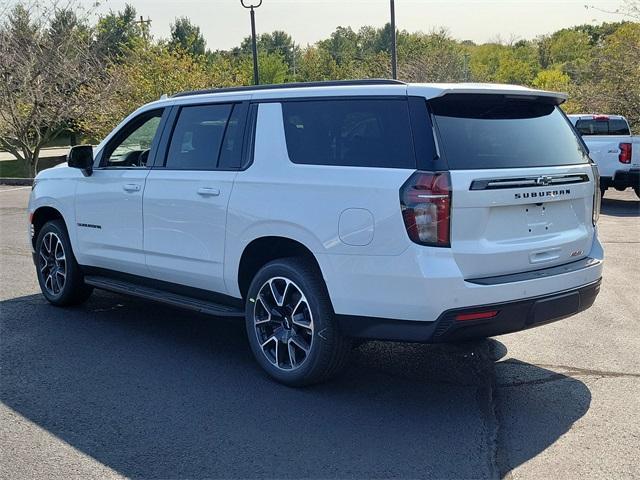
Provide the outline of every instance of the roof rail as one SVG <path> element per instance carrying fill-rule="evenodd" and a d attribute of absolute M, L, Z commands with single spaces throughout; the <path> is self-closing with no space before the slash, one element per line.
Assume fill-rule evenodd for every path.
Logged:
<path fill-rule="evenodd" d="M 291 88 L 323 87 L 340 86 L 375 85 L 406 85 L 406 83 L 398 80 L 388 79 L 360 79 L 358 80 L 344 80 L 328 81 L 306 82 L 295 82 L 279 84 L 270 84 L 249 86 L 245 86 L 222 88 L 216 88 L 181 92 L 173 95 L 172 98 L 187 96 L 217 93 L 250 91 L 265 90 L 271 90 Z"/>

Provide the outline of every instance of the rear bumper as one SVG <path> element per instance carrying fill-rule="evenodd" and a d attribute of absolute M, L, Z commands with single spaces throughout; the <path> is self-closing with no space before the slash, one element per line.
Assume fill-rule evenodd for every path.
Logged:
<path fill-rule="evenodd" d="M 470 339 L 494 336 L 524 330 L 566 318 L 589 308 L 594 302 L 600 290 L 601 278 L 594 282 L 577 288 L 551 294 L 514 301 L 490 304 L 446 311 L 435 322 L 413 321 L 345 316 L 338 316 L 343 333 L 359 338 L 430 343 L 451 342 Z M 498 311 L 492 318 L 473 320 L 458 320 L 459 315 Z"/>
<path fill-rule="evenodd" d="M 622 188 L 630 188 L 628 187 L 636 188 L 640 187 L 640 169 L 632 169 L 628 170 L 619 170 L 615 172 L 613 177 L 601 177 L 601 185 L 605 187 Z"/>

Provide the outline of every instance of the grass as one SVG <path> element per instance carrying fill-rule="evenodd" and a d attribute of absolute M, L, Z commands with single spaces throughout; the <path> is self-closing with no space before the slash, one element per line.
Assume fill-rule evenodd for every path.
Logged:
<path fill-rule="evenodd" d="M 25 178 L 31 176 L 26 174 L 23 164 L 17 160 L 7 160 L 3 161 L 0 161 L 0 178 Z M 38 172 L 54 166 L 65 161 L 65 160 L 59 157 L 50 157 L 46 158 L 41 158 L 38 163 Z"/>

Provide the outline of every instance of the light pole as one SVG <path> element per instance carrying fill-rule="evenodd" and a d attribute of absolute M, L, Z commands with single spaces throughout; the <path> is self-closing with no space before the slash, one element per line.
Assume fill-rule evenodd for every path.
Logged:
<path fill-rule="evenodd" d="M 394 0 L 390 0 L 390 4 L 391 38 L 391 56 L 392 78 L 397 80 L 397 63 L 396 40 L 395 12 L 395 4 Z"/>
<path fill-rule="evenodd" d="M 260 7 L 262 3 L 262 0 L 258 0 L 258 2 L 251 3 L 244 0 L 240 0 L 243 7 L 249 9 L 250 9 L 251 28 L 252 42 L 253 67 L 254 75 L 254 85 L 259 85 L 259 73 L 258 66 L 257 47 L 256 39 L 255 22 L 255 16 L 254 9 Z"/>

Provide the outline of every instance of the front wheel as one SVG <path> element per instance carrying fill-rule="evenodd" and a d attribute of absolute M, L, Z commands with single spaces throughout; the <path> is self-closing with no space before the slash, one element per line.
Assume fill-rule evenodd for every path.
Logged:
<path fill-rule="evenodd" d="M 257 361 L 268 374 L 281 383 L 292 386 L 303 386 L 324 381 L 335 375 L 346 362 L 350 349 L 350 341 L 340 333 L 322 277 L 313 264 L 301 258 L 287 258 L 270 262 L 258 271 L 249 288 L 246 303 L 246 328 L 250 346 Z"/>
<path fill-rule="evenodd" d="M 60 306 L 74 305 L 84 302 L 91 294 L 92 288 L 86 285 L 82 274 L 73 254 L 65 225 L 60 219 L 47 222 L 41 229 L 36 240 L 36 265 L 38 281 L 43 294 L 50 303 Z"/>

